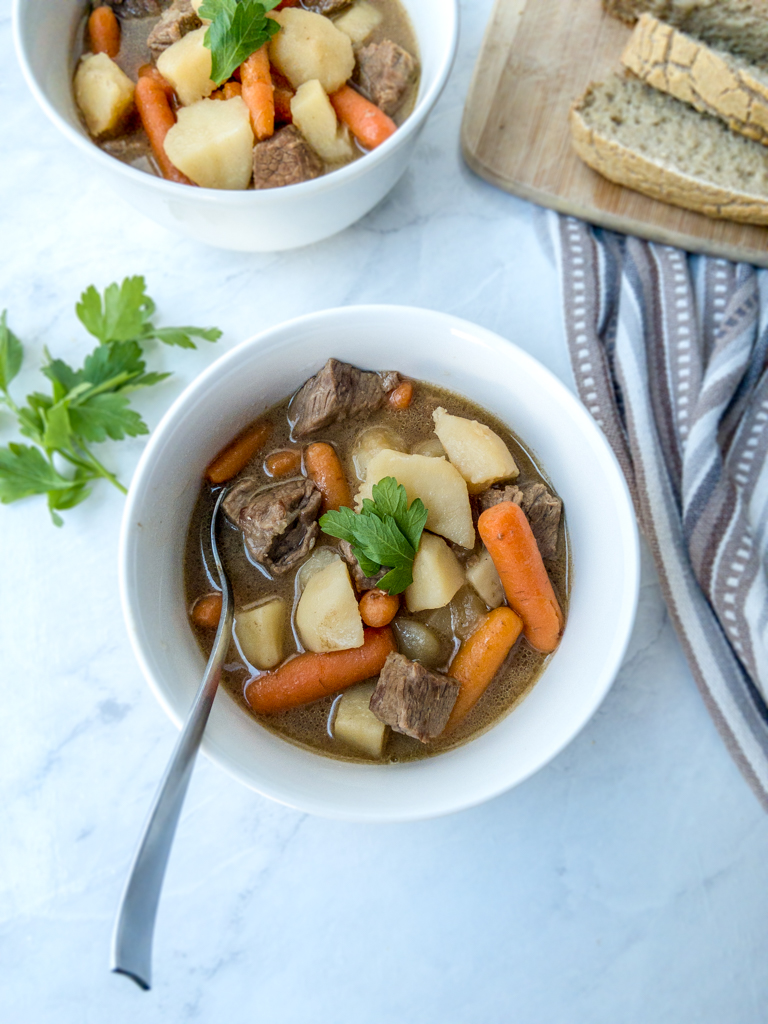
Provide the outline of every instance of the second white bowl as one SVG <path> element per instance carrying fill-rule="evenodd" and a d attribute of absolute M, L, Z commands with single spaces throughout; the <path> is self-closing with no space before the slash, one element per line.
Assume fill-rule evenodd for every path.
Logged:
<path fill-rule="evenodd" d="M 421 76 L 416 109 L 394 135 L 375 151 L 335 172 L 301 184 L 266 190 L 228 191 L 197 188 L 176 184 L 133 168 L 108 155 L 89 139 L 76 109 L 72 91 L 75 35 L 89 3 L 85 0 L 14 0 L 14 33 L 19 61 L 32 92 L 54 125 L 88 157 L 95 173 L 101 174 L 111 187 L 142 213 L 166 227 L 206 243 L 231 250 L 276 251 L 310 244 L 339 232 L 366 214 L 388 193 L 404 173 L 420 133 L 445 84 L 454 59 L 458 37 L 458 0 L 401 0 L 411 19 L 420 48 Z"/>

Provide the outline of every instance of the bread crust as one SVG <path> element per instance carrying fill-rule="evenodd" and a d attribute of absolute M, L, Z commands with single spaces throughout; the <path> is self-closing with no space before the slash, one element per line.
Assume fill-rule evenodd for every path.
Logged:
<path fill-rule="evenodd" d="M 768 226 L 768 202 L 765 198 L 727 189 L 700 178 L 671 169 L 645 155 L 601 134 L 587 123 L 583 113 L 584 105 L 591 91 L 592 85 L 586 93 L 572 105 L 569 118 L 573 147 L 583 161 L 607 179 L 663 202 L 695 211 L 715 219 L 724 219 Z"/>
<path fill-rule="evenodd" d="M 623 65 L 649 85 L 725 122 L 732 129 L 764 145 L 768 145 L 768 84 L 748 67 L 729 62 L 727 57 L 648 14 L 643 14 L 637 22 L 630 40 L 622 56 Z"/>

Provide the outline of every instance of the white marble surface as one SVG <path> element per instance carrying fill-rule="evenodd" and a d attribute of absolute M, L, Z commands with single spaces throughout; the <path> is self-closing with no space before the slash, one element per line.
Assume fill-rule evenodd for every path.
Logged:
<path fill-rule="evenodd" d="M 122 499 L 105 484 L 56 531 L 36 499 L 0 510 L 0 635 L 3 739 L 0 745 L 0 1019 L 6 1024 L 89 1024 L 197 1020 L 214 1024 L 334 1022 L 477 1024 L 514 1021 L 580 1024 L 755 1024 L 768 1019 L 768 822 L 719 740 L 689 674 L 664 609 L 653 570 L 646 564 L 638 622 L 627 661 L 601 711 L 572 745 L 532 780 L 488 805 L 450 818 L 409 826 L 361 827 L 309 818 L 261 799 L 203 760 L 196 770 L 168 873 L 156 936 L 154 991 L 146 994 L 106 969 L 115 906 L 143 816 L 174 739 L 174 730 L 152 698 L 133 660 L 120 618 L 115 562 Z M 559 320 L 557 282 L 544 247 L 542 214 L 476 180 L 461 163 L 457 144 L 461 109 L 491 0 L 464 0 L 461 50 L 451 81 L 422 139 L 414 166 L 388 200 L 354 229 L 305 251 L 272 256 L 229 255 L 181 240 L 150 224 L 105 190 L 38 111 L 14 67 L 8 0 L 0 2 L 0 221 L 3 305 L 29 353 L 19 388 L 32 390 L 43 344 L 76 362 L 88 348 L 72 309 L 82 287 L 144 272 L 164 322 L 216 323 L 226 331 L 218 350 L 289 316 L 335 305 L 369 301 L 413 304 L 448 310 L 512 337 L 566 379 L 569 373 Z M 175 370 L 174 380 L 140 403 L 150 423 L 215 353 L 208 347 L 196 354 L 158 352 L 156 361 Z M 142 446 L 124 442 L 104 454 L 127 481 Z M 13 436 L 0 415 L 0 443 Z"/>

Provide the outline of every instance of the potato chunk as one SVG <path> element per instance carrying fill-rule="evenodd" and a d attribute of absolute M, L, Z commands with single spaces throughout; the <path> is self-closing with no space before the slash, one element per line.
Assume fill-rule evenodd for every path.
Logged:
<path fill-rule="evenodd" d="M 309 144 L 325 162 L 332 164 L 348 163 L 354 156 L 354 148 L 347 128 L 339 124 L 336 115 L 327 94 L 318 80 L 304 82 L 297 90 L 290 103 L 293 122 Z"/>
<path fill-rule="evenodd" d="M 487 426 L 476 421 L 448 414 L 445 409 L 438 407 L 433 413 L 436 434 L 446 451 L 450 462 L 456 467 L 467 482 L 470 493 L 478 493 L 499 480 L 514 479 L 519 475 L 519 471 L 510 452 L 501 438 Z"/>
<path fill-rule="evenodd" d="M 374 29 L 378 27 L 383 18 L 382 13 L 366 0 L 359 0 L 355 4 L 334 20 L 335 26 L 349 37 L 354 45 L 364 42 Z"/>
<path fill-rule="evenodd" d="M 202 44 L 207 28 L 204 26 L 189 33 L 163 51 L 157 59 L 157 68 L 163 76 L 173 87 L 182 105 L 187 106 L 209 96 L 216 87 L 210 77 L 212 68 L 211 51 Z"/>
<path fill-rule="evenodd" d="M 234 634 L 241 653 L 251 665 L 260 670 L 270 669 L 279 664 L 283 657 L 286 613 L 285 601 L 279 598 L 274 598 L 265 602 L 245 607 L 235 613 Z"/>
<path fill-rule="evenodd" d="M 348 35 L 341 31 L 326 17 L 300 8 L 287 8 L 270 14 L 281 25 L 281 31 L 274 36 L 270 44 L 270 57 L 273 64 L 291 83 L 294 88 L 314 79 L 319 81 L 326 93 L 331 93 L 341 88 L 354 72 L 355 60 L 352 43 Z"/>
<path fill-rule="evenodd" d="M 84 57 L 79 63 L 74 80 L 75 99 L 85 119 L 89 132 L 95 137 L 117 132 L 133 109 L 134 103 L 134 84 L 113 60 L 105 52 Z"/>
<path fill-rule="evenodd" d="M 416 497 L 421 498 L 429 513 L 426 525 L 429 530 L 467 548 L 472 548 L 476 540 L 466 483 L 457 469 L 444 459 L 417 455 L 410 455 L 386 449 L 376 454 L 369 462 L 367 476 L 356 497 L 356 508 L 361 509 L 363 498 L 372 498 L 372 486 L 384 477 L 391 476 L 406 488 L 409 505 Z"/>
<path fill-rule="evenodd" d="M 298 595 L 302 593 L 310 579 L 333 562 L 340 560 L 340 555 L 335 548 L 327 546 L 315 547 L 312 554 L 299 568 L 297 576 Z"/>
<path fill-rule="evenodd" d="M 456 557 L 442 538 L 426 532 L 422 534 L 418 552 L 413 565 L 413 582 L 405 591 L 406 606 L 411 613 L 427 609 L 441 608 L 449 603 L 457 592 L 465 583 L 464 573 Z"/>
<path fill-rule="evenodd" d="M 381 722 L 369 709 L 370 700 L 376 686 L 376 682 L 364 682 L 348 688 L 339 700 L 332 728 L 334 737 L 373 758 L 381 758 L 389 730 L 388 726 Z"/>
<path fill-rule="evenodd" d="M 339 557 L 310 578 L 305 587 L 297 607 L 295 621 L 302 643 L 307 650 L 314 652 L 327 652 L 362 647 L 364 642 L 363 625 L 354 591 L 346 564 Z"/>
<path fill-rule="evenodd" d="M 493 609 L 500 606 L 504 600 L 504 592 L 500 578 L 489 552 L 484 548 L 480 555 L 467 565 L 466 574 L 468 580 L 489 608 Z"/>
<path fill-rule="evenodd" d="M 404 442 L 400 436 L 390 429 L 385 427 L 371 427 L 362 431 L 356 438 L 352 453 L 352 460 L 357 478 L 361 481 L 366 480 L 368 466 L 372 458 L 381 451 L 385 449 L 404 452 L 406 450 Z"/>
<path fill-rule="evenodd" d="M 247 107 L 240 96 L 225 101 L 205 99 L 178 110 L 178 122 L 169 130 L 164 143 L 166 153 L 174 165 L 194 182 L 202 187 L 221 189 L 246 189 L 252 175 L 252 155 L 254 138 Z"/>

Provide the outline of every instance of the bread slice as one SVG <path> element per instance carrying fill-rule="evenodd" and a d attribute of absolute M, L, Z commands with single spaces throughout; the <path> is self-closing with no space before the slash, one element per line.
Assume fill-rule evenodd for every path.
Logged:
<path fill-rule="evenodd" d="M 662 201 L 718 218 L 768 225 L 768 149 L 729 130 L 722 121 L 700 113 L 688 105 L 633 78 L 616 75 L 604 83 L 592 84 L 570 110 L 570 124 L 574 149 L 588 165 L 612 181 Z"/>
<path fill-rule="evenodd" d="M 642 14 L 622 57 L 623 64 L 644 82 L 693 106 L 698 110 L 722 119 L 736 131 L 768 146 L 768 74 L 722 51 L 706 45 L 647 14 Z"/>
<path fill-rule="evenodd" d="M 631 24 L 643 13 L 648 13 L 711 45 L 722 47 L 756 65 L 768 68 L 768 0 L 603 0 L 603 6 L 610 13 Z"/>

